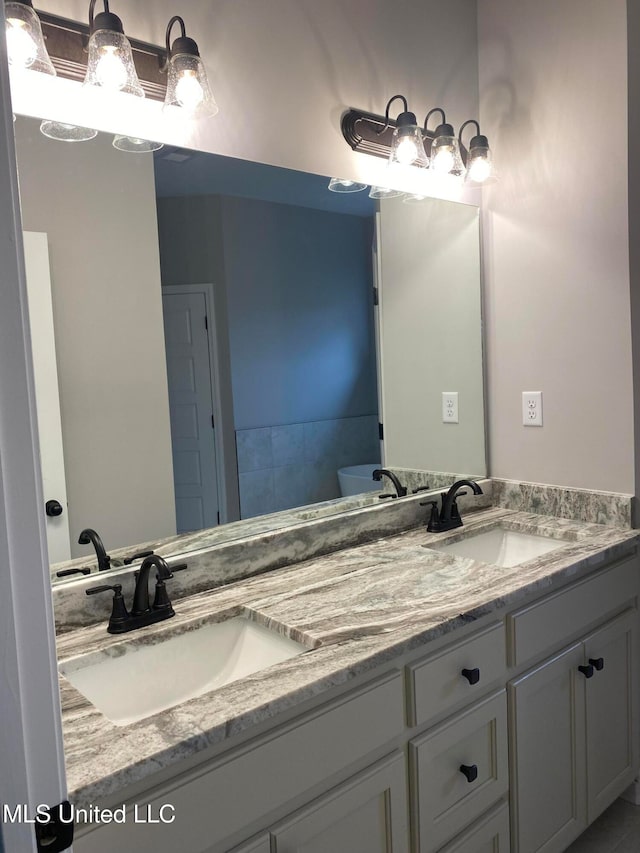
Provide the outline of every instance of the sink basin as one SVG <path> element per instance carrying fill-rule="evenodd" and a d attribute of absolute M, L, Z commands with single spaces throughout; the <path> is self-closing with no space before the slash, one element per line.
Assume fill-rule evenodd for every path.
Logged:
<path fill-rule="evenodd" d="M 503 567 L 511 567 L 563 547 L 566 542 L 540 535 L 528 534 L 499 527 L 485 532 L 475 533 L 452 543 L 429 547 L 441 552 L 469 558 Z"/>
<path fill-rule="evenodd" d="M 69 659 L 59 664 L 59 672 L 103 714 L 116 725 L 128 725 L 304 652 L 307 647 L 243 616 L 235 616 L 221 622 L 208 622 L 148 645 L 141 635 L 105 650 Z"/>

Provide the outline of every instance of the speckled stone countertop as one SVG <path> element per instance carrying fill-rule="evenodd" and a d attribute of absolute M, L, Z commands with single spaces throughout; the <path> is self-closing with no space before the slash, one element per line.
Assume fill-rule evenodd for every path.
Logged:
<path fill-rule="evenodd" d="M 176 618 L 117 638 L 107 635 L 104 624 L 77 629 L 58 638 L 59 660 L 94 651 L 116 656 L 122 643 L 154 643 L 171 633 L 186 631 L 202 623 L 244 613 L 310 645 L 310 651 L 126 727 L 114 725 L 77 692 L 64 677 L 60 677 L 67 778 L 70 798 L 79 806 L 94 804 L 197 752 L 244 731 L 400 655 L 494 611 L 500 611 L 556 583 L 578 577 L 632 550 L 640 536 L 639 532 L 495 508 L 467 514 L 463 528 L 445 534 L 429 534 L 422 528 L 337 552 L 179 600 Z M 431 550 L 428 546 L 456 540 L 474 530 L 497 526 L 564 539 L 563 547 L 512 568 L 503 568 Z"/>

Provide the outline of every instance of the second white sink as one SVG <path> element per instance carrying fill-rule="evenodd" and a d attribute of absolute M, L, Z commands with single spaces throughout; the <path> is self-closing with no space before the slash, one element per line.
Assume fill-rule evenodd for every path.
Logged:
<path fill-rule="evenodd" d="M 224 621 L 204 623 L 193 629 L 174 634 L 153 644 L 140 643 L 141 637 L 123 638 L 123 643 L 102 652 L 88 654 L 64 661 L 59 666 L 60 673 L 101 712 L 116 725 L 127 725 L 172 707 L 306 651 L 305 646 L 243 616 L 235 616 Z"/>
<path fill-rule="evenodd" d="M 567 543 L 563 541 L 540 535 L 527 534 L 499 527 L 483 532 L 470 535 L 453 543 L 430 547 L 441 552 L 469 558 L 503 567 L 512 567 L 562 547 Z"/>

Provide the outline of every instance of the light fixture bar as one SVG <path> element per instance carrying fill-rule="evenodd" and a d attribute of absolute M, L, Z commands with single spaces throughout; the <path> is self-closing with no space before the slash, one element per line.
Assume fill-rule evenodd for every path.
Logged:
<path fill-rule="evenodd" d="M 389 158 L 392 142 L 393 132 L 397 125 L 395 120 L 355 109 L 351 108 L 342 115 L 341 127 L 344 138 L 354 151 L 365 153 L 385 159 Z M 423 132 L 425 148 L 428 155 L 431 141 L 434 137 L 433 131 Z"/>
<path fill-rule="evenodd" d="M 38 12 L 48 52 L 58 75 L 68 79 L 83 81 L 87 70 L 87 47 L 89 36 L 89 29 L 87 25 L 43 12 Z M 134 62 L 140 83 L 147 97 L 159 101 L 164 101 L 166 89 L 166 74 L 161 73 L 161 67 L 165 59 L 165 48 L 129 38 Z"/>

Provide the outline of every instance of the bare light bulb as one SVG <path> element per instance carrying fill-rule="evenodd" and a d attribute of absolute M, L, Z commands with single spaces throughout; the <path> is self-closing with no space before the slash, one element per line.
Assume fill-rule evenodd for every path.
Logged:
<path fill-rule="evenodd" d="M 396 149 L 396 158 L 397 162 L 403 165 L 408 165 L 414 162 L 418 156 L 418 148 L 413 138 L 405 137 L 400 140 Z"/>
<path fill-rule="evenodd" d="M 9 18 L 6 23 L 6 33 L 9 65 L 20 68 L 27 68 L 31 66 L 36 58 L 38 51 L 36 43 L 27 30 L 24 21 L 13 18 Z"/>
<path fill-rule="evenodd" d="M 126 85 L 128 77 L 123 63 L 117 53 L 117 47 L 108 45 L 103 47 L 101 51 L 102 55 L 97 64 L 95 73 L 99 84 L 110 90 L 117 91 L 121 89 Z"/>
<path fill-rule="evenodd" d="M 453 152 L 449 146 L 441 146 L 435 154 L 432 161 L 432 166 L 434 170 L 440 173 L 447 174 L 452 171 L 455 161 Z"/>
<path fill-rule="evenodd" d="M 204 93 L 201 85 L 194 70 L 184 70 L 180 75 L 175 91 L 175 97 L 179 105 L 189 110 L 195 110 L 201 104 L 204 99 Z"/>
<path fill-rule="evenodd" d="M 469 180 L 479 183 L 483 182 L 488 178 L 491 173 L 491 165 L 486 157 L 474 157 L 469 169 Z"/>

